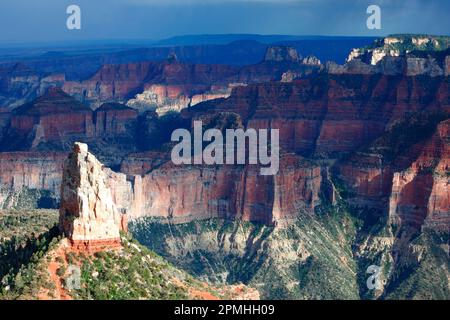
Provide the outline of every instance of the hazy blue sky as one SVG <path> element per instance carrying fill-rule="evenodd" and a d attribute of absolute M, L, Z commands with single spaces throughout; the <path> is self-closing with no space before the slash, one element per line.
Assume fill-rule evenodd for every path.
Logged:
<path fill-rule="evenodd" d="M 109 39 L 159 39 L 177 35 L 189 34 L 240 33 L 310 35 L 383 35 L 393 33 L 417 33 L 450 34 L 450 1 L 446 0 L 0 0 L 0 44 L 15 42 L 40 42 Z M 382 10 L 382 31 L 373 31 L 366 28 L 366 9 L 369 4 L 379 4 Z M 78 4 L 82 10 L 82 30 L 70 31 L 66 29 L 66 7 L 71 4 Z"/>

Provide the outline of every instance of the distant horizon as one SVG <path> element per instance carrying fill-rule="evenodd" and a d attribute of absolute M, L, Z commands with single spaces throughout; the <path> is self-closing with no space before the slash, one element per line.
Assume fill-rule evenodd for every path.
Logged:
<path fill-rule="evenodd" d="M 110 45 L 116 45 L 121 44 L 125 46 L 128 45 L 139 45 L 142 43 L 146 43 L 150 46 L 166 46 L 159 43 L 171 40 L 192 37 L 236 36 L 263 37 L 281 37 L 304 38 L 299 40 L 314 40 L 313 38 L 323 39 L 332 38 L 371 38 L 375 39 L 393 36 L 411 35 L 437 37 L 450 37 L 450 35 L 446 34 L 409 33 L 392 33 L 381 35 L 372 36 L 356 35 L 347 35 L 293 34 L 271 34 L 249 33 L 219 33 L 215 34 L 211 33 L 201 33 L 197 34 L 180 34 L 158 39 L 136 38 L 125 38 L 121 39 L 115 38 L 82 39 L 78 40 L 61 40 L 37 42 L 0 42 L 0 49 L 9 49 L 30 48 L 37 49 L 55 46 L 69 47 L 77 44 L 90 45 L 98 43 L 99 46 Z M 216 44 L 206 42 L 203 44 Z M 241 39 L 250 41 L 251 39 Z M 230 42 L 239 41 L 240 40 L 234 40 Z M 295 40 L 286 40 L 290 42 Z"/>
<path fill-rule="evenodd" d="M 131 38 L 117 39 L 98 39 L 76 40 L 61 40 L 45 42 L 22 42 L 0 43 L 0 49 L 6 50 L 11 49 L 34 49 L 57 48 L 74 48 L 78 46 L 88 46 L 95 48 L 96 43 L 100 47 L 109 46 L 129 46 L 133 47 L 138 46 L 148 47 L 157 46 L 172 46 L 169 44 L 161 44 L 161 42 L 165 42 L 172 40 L 193 37 L 235 36 L 264 37 L 284 37 L 301 38 L 297 40 L 308 40 L 336 38 L 347 38 L 378 39 L 393 36 L 412 35 L 438 37 L 450 37 L 450 35 L 442 34 L 408 33 L 398 33 L 374 36 L 348 35 L 328 35 L 288 34 L 260 34 L 256 33 L 252 34 L 240 33 L 226 33 L 222 34 L 182 34 L 160 39 Z M 234 42 L 240 40 L 233 40 L 229 42 L 217 43 L 202 42 L 202 44 L 219 45 Z M 252 41 L 252 39 L 242 39 L 242 41 Z M 184 44 L 187 46 L 196 44 Z M 183 46 L 183 44 L 175 45 L 176 46 Z M 285 41 L 296 41 L 294 39 Z M 263 43 L 271 43 L 269 42 L 260 42 Z"/>
<path fill-rule="evenodd" d="M 187 1 L 179 0 L 45 0 L 36 1 L 25 0 L 2 0 L 0 4 L 0 46 L 45 45 L 59 43 L 90 42 L 146 41 L 155 42 L 180 36 L 199 35 L 243 34 L 342 37 L 378 37 L 394 34 L 437 34 L 450 35 L 450 21 L 446 15 L 450 10 L 450 2 L 445 0 L 411 0 L 407 1 L 389 0 L 342 0 L 338 2 L 330 0 L 191 0 Z M 369 29 L 366 22 L 369 16 L 367 10 L 370 5 L 378 5 L 381 13 L 381 29 Z M 66 11 L 70 5 L 77 5 L 80 9 L 80 29 L 69 30 L 66 23 L 70 15 Z"/>
<path fill-rule="evenodd" d="M 4 43 L 0 42 L 0 48 L 5 49 L 28 48 L 44 48 L 50 46 L 55 46 L 60 45 L 65 47 L 76 44 L 92 44 L 99 43 L 99 45 L 114 45 L 121 44 L 121 42 L 126 42 L 122 45 L 130 45 L 143 43 L 147 42 L 150 45 L 158 45 L 158 43 L 179 38 L 196 37 L 227 36 L 241 36 L 282 37 L 293 37 L 304 38 L 304 40 L 315 40 L 311 38 L 372 38 L 376 39 L 395 35 L 397 34 L 389 34 L 378 36 L 345 35 L 332 35 L 286 34 L 261 34 L 255 33 L 251 34 L 245 33 L 228 33 L 210 34 L 206 33 L 204 34 L 198 33 L 200 34 L 181 34 L 159 39 L 133 38 L 125 38 L 121 39 L 109 38 L 111 39 L 106 38 L 78 40 L 61 40 L 38 42 L 6 42 Z M 429 34 L 429 36 L 446 36 L 448 35 L 443 35 Z M 416 34 L 419 35 L 426 35 L 424 34 Z M 245 40 L 252 40 L 250 39 L 242 39 Z"/>

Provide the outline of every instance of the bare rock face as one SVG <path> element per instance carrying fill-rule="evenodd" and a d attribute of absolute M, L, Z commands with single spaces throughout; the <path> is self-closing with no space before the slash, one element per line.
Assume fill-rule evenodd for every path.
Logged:
<path fill-rule="evenodd" d="M 20 198 L 19 195 L 27 191 L 39 191 L 39 196 L 36 200 L 39 207 L 51 208 L 59 197 L 62 170 L 64 161 L 66 154 L 55 152 L 13 152 L 11 153 L 0 153 L 0 208 L 8 208 L 20 206 L 19 202 Z M 31 201 L 26 201 L 25 206 L 31 205 Z"/>
<path fill-rule="evenodd" d="M 321 61 L 316 57 L 312 55 L 311 55 L 309 56 L 308 56 L 302 60 L 302 63 L 308 65 L 314 65 L 319 66 L 321 65 Z"/>
<path fill-rule="evenodd" d="M 288 82 L 286 83 L 292 82 L 296 79 L 300 77 L 301 75 L 297 73 L 290 70 L 289 70 L 284 73 L 283 73 L 280 81 L 283 82 Z"/>
<path fill-rule="evenodd" d="M 121 104 L 113 103 L 104 104 L 94 112 L 94 122 L 95 132 L 97 137 L 118 137 L 129 136 L 131 140 L 132 138 L 136 124 L 137 126 L 138 111 Z"/>
<path fill-rule="evenodd" d="M 127 105 L 140 111 L 155 110 L 160 116 L 172 111 L 179 111 L 187 107 L 192 106 L 205 101 L 221 98 L 226 98 L 231 94 L 232 88 L 240 84 L 219 85 L 215 86 L 191 84 L 172 85 L 160 84 L 146 86 L 143 92 L 138 94 L 132 99 L 128 100 Z"/>
<path fill-rule="evenodd" d="M 372 74 L 399 75 L 415 76 L 422 75 L 427 75 L 433 77 L 437 77 L 446 74 L 446 70 L 447 62 L 442 57 L 442 51 L 449 50 L 450 44 L 450 37 L 418 36 L 403 35 L 403 36 L 394 36 L 376 40 L 372 45 L 362 48 L 353 49 L 346 60 L 347 63 L 343 66 L 343 71 L 332 66 L 328 69 L 330 73 L 334 73 L 367 74 L 367 70 Z M 357 70 L 351 70 L 351 64 L 356 61 Z"/>
<path fill-rule="evenodd" d="M 283 46 L 274 46 L 268 48 L 265 55 L 265 61 L 285 61 L 296 62 L 300 60 L 300 58 L 295 48 Z"/>
<path fill-rule="evenodd" d="M 55 87 L 61 87 L 65 80 L 64 74 L 58 74 L 44 75 L 21 63 L 16 63 L 11 66 L 0 66 L 0 106 L 8 110 L 11 110 L 41 95 L 45 94 L 48 88 Z"/>
<path fill-rule="evenodd" d="M 427 74 L 431 76 L 441 76 L 445 73 L 440 67 L 436 61 L 432 58 L 424 59 L 426 58 L 419 58 L 407 57 L 407 76 L 413 76 Z"/>
<path fill-rule="evenodd" d="M 68 141 L 72 137 L 77 136 L 92 137 L 94 132 L 92 111 L 86 106 L 71 97 L 59 88 L 53 87 L 48 89 L 46 94 L 32 101 L 15 109 L 11 118 L 11 124 L 6 135 L 4 146 L 8 150 L 19 150 L 26 151 L 30 149 L 35 149 L 42 144 L 65 144 L 61 141 Z"/>
<path fill-rule="evenodd" d="M 60 223 L 60 229 L 69 240 L 74 248 L 79 250 L 94 251 L 120 247 L 121 241 L 119 232 L 126 229 L 126 216 L 118 209 L 113 201 L 112 193 L 108 186 L 108 176 L 100 162 L 89 152 L 87 144 L 75 143 L 73 150 L 66 161 L 64 166 L 61 190 Z"/>
<path fill-rule="evenodd" d="M 138 218 L 144 216 L 167 219 L 175 223 L 183 223 L 198 220 L 214 218 L 235 220 L 233 219 L 271 224 L 284 220 L 294 219 L 300 211 L 313 215 L 315 207 L 321 202 L 319 197 L 322 181 L 321 168 L 302 161 L 301 157 L 289 154 L 281 156 L 279 173 L 275 176 L 261 176 L 258 166 L 249 165 L 245 166 L 232 166 L 226 165 L 215 168 L 208 166 L 177 166 L 168 162 L 149 173 L 141 176 L 139 170 L 140 165 L 136 161 L 134 170 L 130 162 L 127 169 L 136 174 L 134 182 L 131 190 L 125 181 L 120 182 L 116 178 L 113 193 L 118 205 L 131 208 L 130 218 Z M 130 191 L 135 193 L 130 197 Z"/>
<path fill-rule="evenodd" d="M 450 203 L 449 172 L 450 146 L 449 142 L 450 124 L 449 119 L 438 124 L 436 131 L 430 138 L 421 141 L 402 152 L 388 164 L 381 155 L 373 152 L 358 152 L 349 160 L 338 165 L 338 175 L 351 191 L 352 195 L 349 201 L 352 206 L 363 208 L 376 208 L 382 210 L 387 210 L 390 219 L 399 225 L 411 227 L 415 229 L 426 228 L 448 230 L 450 223 Z"/>
<path fill-rule="evenodd" d="M 251 128 L 268 128 L 279 129 L 281 148 L 292 151 L 307 157 L 313 153 L 328 156 L 342 152 L 350 152 L 368 143 L 383 133 L 388 125 L 402 118 L 407 114 L 419 110 L 429 111 L 438 109 L 449 110 L 448 98 L 449 94 L 448 82 L 440 80 L 433 82 L 418 78 L 411 81 L 406 77 L 401 78 L 389 76 L 378 77 L 370 75 L 359 76 L 341 75 L 334 75 L 326 78 L 326 85 L 317 78 L 302 79 L 291 82 L 275 82 L 250 85 L 236 88 L 228 99 L 215 102 L 214 109 L 208 110 L 200 105 L 196 108 L 182 110 L 183 116 L 200 118 L 204 114 L 211 114 L 215 112 L 232 112 L 240 115 L 241 119 Z"/>

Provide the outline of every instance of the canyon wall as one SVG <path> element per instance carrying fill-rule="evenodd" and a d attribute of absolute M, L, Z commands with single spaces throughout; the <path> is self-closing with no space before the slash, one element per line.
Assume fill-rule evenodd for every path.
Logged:
<path fill-rule="evenodd" d="M 308 79 L 298 80 L 287 83 L 275 82 L 251 85 L 235 88 L 229 98 L 212 104 L 204 103 L 182 111 L 182 115 L 188 119 L 204 119 L 218 113 L 236 113 L 247 128 L 265 128 L 280 129 L 280 144 L 283 149 L 296 152 L 304 156 L 336 157 L 339 152 L 350 152 L 371 141 L 385 132 L 390 125 L 409 114 L 422 111 L 450 110 L 449 95 L 450 90 L 448 80 L 440 78 L 425 78 L 371 75 L 351 75 L 329 76 L 325 75 Z"/>
<path fill-rule="evenodd" d="M 62 86 L 66 79 L 65 78 L 64 74 L 46 74 L 37 72 L 26 65 L 22 63 L 16 63 L 4 66 L 0 66 L 0 110 L 11 110 L 42 95 L 50 88 L 56 86 Z"/>
<path fill-rule="evenodd" d="M 348 202 L 357 207 L 376 210 L 382 214 L 387 214 L 391 221 L 400 225 L 406 225 L 415 229 L 426 227 L 447 230 L 450 223 L 450 188 L 449 184 L 450 162 L 450 121 L 446 120 L 439 123 L 434 133 L 429 138 L 419 142 L 404 150 L 389 160 L 374 148 L 367 150 L 370 152 L 360 152 L 336 165 L 336 175 L 345 185 L 349 191 Z"/>
<path fill-rule="evenodd" d="M 37 205 L 45 206 L 45 197 L 49 197 L 57 201 L 59 198 L 62 171 L 64 160 L 67 156 L 67 153 L 47 152 L 11 152 L 9 153 L 0 153 L 0 208 L 6 208 L 18 206 L 19 199 L 18 198 L 21 193 L 28 190 L 43 191 L 48 191 L 49 195 L 40 196 L 37 200 Z"/>
<path fill-rule="evenodd" d="M 16 109 L 5 117 L 0 144 L 0 151 L 42 151 L 46 150 L 59 151 L 68 151 L 73 143 L 79 139 L 94 145 L 99 145 L 98 149 L 104 147 L 104 140 L 112 139 L 118 144 L 127 145 L 131 151 L 135 143 L 138 115 L 138 111 L 127 106 L 114 103 L 106 103 L 94 111 L 67 94 L 59 88 L 50 88 L 44 95 Z"/>
<path fill-rule="evenodd" d="M 275 176 L 261 176 L 259 166 L 221 166 L 217 167 L 199 166 L 178 166 L 168 163 L 142 176 L 133 176 L 130 183 L 133 191 L 133 197 L 127 197 L 123 183 L 111 182 L 111 189 L 113 184 L 117 185 L 118 190 L 115 195 L 117 202 L 124 203 L 126 208 L 132 208 L 131 216 L 135 218 L 146 216 L 171 219 L 175 222 L 188 222 L 193 220 L 210 218 L 239 219 L 270 224 L 280 220 L 293 219 L 300 211 L 309 214 L 314 214 L 314 208 L 320 203 L 319 194 L 321 190 L 322 176 L 320 166 L 310 166 L 295 155 L 286 155 L 281 158 L 279 174 Z M 133 168 L 128 164 L 128 170 Z"/>
<path fill-rule="evenodd" d="M 121 208 L 128 211 L 131 217 L 149 216 L 169 218 L 180 222 L 213 217 L 234 218 L 269 223 L 294 217 L 300 210 L 311 214 L 323 200 L 335 201 L 327 172 L 330 163 L 344 154 L 352 153 L 381 136 L 395 124 L 411 114 L 450 110 L 449 81 L 439 74 L 421 74 L 420 69 L 411 77 L 394 70 L 404 70 L 408 62 L 394 53 L 383 56 L 375 63 L 391 70 L 390 75 L 373 73 L 370 63 L 363 62 L 363 55 L 350 59 L 345 68 L 354 68 L 354 74 L 326 74 L 318 60 L 311 57 L 302 60 L 292 48 L 272 48 L 267 51 L 265 61 L 251 66 L 198 65 L 184 64 L 172 59 L 161 62 L 146 62 L 121 65 L 105 65 L 91 77 L 82 81 L 66 81 L 62 89 L 49 89 L 46 94 L 3 115 L 0 150 L 12 152 L 23 151 L 23 156 L 3 153 L 2 169 L 0 181 L 4 190 L 44 189 L 59 197 L 58 185 L 62 179 L 55 172 L 62 162 L 49 154 L 49 166 L 42 165 L 43 152 L 54 151 L 66 152 L 75 140 L 88 143 L 93 153 L 107 166 L 111 166 L 122 173 L 108 172 L 113 201 Z M 233 115 L 243 128 L 279 129 L 282 153 L 296 153 L 282 156 L 279 175 L 273 177 L 259 177 L 259 168 L 250 166 L 196 167 L 178 167 L 171 164 L 165 152 L 140 152 L 139 141 L 156 131 L 142 133 L 139 111 L 113 101 L 123 101 L 135 106 L 148 103 L 159 106 L 161 113 L 182 109 L 181 118 L 187 122 L 210 119 L 222 115 Z M 433 169 L 433 175 L 419 170 L 412 163 L 421 157 L 412 151 L 410 162 L 403 168 L 385 165 L 376 152 L 340 165 L 339 175 L 356 196 L 355 203 L 374 207 L 406 220 L 407 208 L 413 206 L 411 223 L 421 224 L 428 217 L 437 217 L 431 221 L 446 221 L 446 171 Z M 425 199 L 403 191 L 416 185 Z M 302 157 L 321 160 L 320 164 L 304 161 Z M 95 111 L 72 97 L 93 105 Z M 315 72 L 314 76 L 301 78 L 309 72 Z M 418 59 L 417 64 L 422 70 L 423 64 Z M 378 59 L 376 49 L 371 56 Z M 332 196 L 322 200 L 324 194 Z M 438 151 L 443 147 L 433 146 Z M 5 202 L 9 195 L 3 196 Z"/>
<path fill-rule="evenodd" d="M 277 47 L 269 47 L 265 59 L 257 64 L 238 67 L 230 65 L 216 64 L 196 64 L 180 63 L 174 57 L 161 62 L 145 62 L 116 65 L 104 65 L 91 77 L 82 81 L 66 81 L 62 87 L 64 91 L 95 109 L 105 102 L 116 102 L 125 103 L 140 110 L 154 108 L 161 114 L 171 111 L 177 111 L 201 102 L 229 96 L 232 87 L 252 83 L 275 81 L 280 80 L 283 73 L 289 70 L 300 76 L 319 72 L 322 68 L 318 59 L 313 57 L 309 57 L 303 61 L 299 60 L 297 51 L 293 48 Z"/>

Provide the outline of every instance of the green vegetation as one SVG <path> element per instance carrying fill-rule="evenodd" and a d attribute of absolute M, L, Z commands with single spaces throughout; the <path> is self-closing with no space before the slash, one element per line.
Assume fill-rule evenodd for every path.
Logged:
<path fill-rule="evenodd" d="M 89 257 L 85 256 L 81 257 L 78 262 L 81 264 L 81 289 L 72 291 L 70 294 L 77 299 L 111 300 L 144 299 L 183 299 L 187 298 L 187 289 L 181 287 L 179 283 L 175 283 L 175 279 L 188 277 L 187 275 L 179 271 L 149 250 L 126 238 L 123 251 L 119 252 L 112 251 L 108 252 L 101 252 Z"/>
<path fill-rule="evenodd" d="M 198 277 L 207 277 L 211 282 L 231 284 L 241 282 L 260 291 L 262 298 L 271 299 L 408 299 L 412 298 L 431 299 L 450 299 L 448 280 L 450 266 L 448 256 L 449 234 L 425 230 L 419 238 L 412 232 L 409 240 L 400 235 L 395 225 L 391 225 L 388 217 L 379 211 L 350 207 L 342 199 L 333 205 L 322 199 L 322 205 L 318 206 L 314 215 L 303 212 L 296 219 L 278 227 L 273 227 L 241 221 L 227 221 L 214 219 L 175 225 L 155 219 L 143 218 L 131 223 L 130 230 L 139 241 L 181 268 Z M 366 283 L 369 276 L 366 269 L 373 264 L 381 267 L 381 279 L 385 282 L 384 290 L 369 290 Z"/>
<path fill-rule="evenodd" d="M 450 265 L 449 252 L 449 234 L 438 232 L 431 230 L 424 230 L 418 238 L 412 240 L 410 248 L 403 248 L 395 269 L 387 285 L 385 296 L 386 299 L 434 299 L 446 300 L 450 299 L 449 276 Z"/>
<path fill-rule="evenodd" d="M 50 229 L 58 223 L 59 214 L 57 210 L 5 210 L 0 212 L 0 243 L 14 237 L 18 240 L 23 240 L 30 236 L 42 234 Z"/>
<path fill-rule="evenodd" d="M 47 209 L 54 209 L 58 207 L 58 201 L 55 196 L 51 191 L 45 190 L 40 190 L 34 189 L 24 188 L 20 190 L 15 192 L 7 190 L 3 190 L 6 192 L 6 199 L 2 202 L 10 208 L 18 210 L 31 210 L 36 208 Z"/>
<path fill-rule="evenodd" d="M 401 53 L 404 53 L 414 51 L 442 51 L 448 49 L 450 46 L 450 36 L 437 36 L 421 35 L 401 34 L 396 35 L 391 35 L 386 38 L 394 38 L 400 40 L 397 42 L 392 42 L 388 44 L 385 43 L 384 38 L 376 41 L 371 45 L 364 48 L 363 51 L 376 48 L 383 47 L 387 50 L 397 50 Z M 414 44 L 413 39 L 417 39 Z M 430 39 L 428 41 L 424 39 Z"/>
<path fill-rule="evenodd" d="M 60 238 L 58 238 L 59 231 L 57 227 L 53 228 L 37 237 L 32 236 L 25 241 L 19 241 L 14 238 L 1 244 L 0 247 L 2 256 L 0 262 L 0 277 L 1 281 L 0 292 L 0 300 L 5 299 L 31 299 L 37 296 L 42 288 L 51 288 L 55 286 L 50 280 L 47 268 L 47 262 L 46 253 L 55 248 Z"/>
<path fill-rule="evenodd" d="M 358 299 L 358 287 L 355 280 L 356 266 L 353 261 L 351 243 L 355 236 L 355 230 L 352 225 L 352 217 L 347 214 L 343 208 L 332 208 L 322 208 L 318 217 L 304 214 L 284 227 L 272 227 L 240 221 L 227 221 L 219 220 L 197 221 L 181 225 L 163 224 L 151 219 L 144 219 L 132 223 L 130 227 L 135 237 L 142 243 L 147 245 L 176 265 L 197 276 L 205 277 L 215 282 L 232 284 L 242 282 L 259 290 L 263 298 L 276 299 Z"/>
<path fill-rule="evenodd" d="M 195 295 L 191 295 L 192 291 L 226 299 L 231 297 L 232 291 L 228 287 L 216 289 L 179 270 L 159 256 L 133 239 L 128 235 L 122 234 L 123 249 L 101 252 L 91 255 L 66 252 L 61 247 L 61 237 L 57 226 L 58 212 L 49 210 L 35 210 L 33 211 L 8 211 L 0 212 L 0 279 L 0 300 L 8 299 L 36 299 L 36 297 L 57 297 L 59 285 L 71 298 L 80 299 L 113 300 L 132 299 L 176 299 L 199 298 Z M 80 288 L 71 290 L 67 288 L 66 283 L 71 275 L 69 271 L 69 265 L 80 266 L 81 273 Z M 62 282 L 57 284 L 51 277 L 50 265 L 55 267 L 54 273 Z M 62 256 L 61 249 L 65 252 Z"/>
<path fill-rule="evenodd" d="M 46 210 L 19 211 L 13 210 L 11 211 L 0 211 L 0 285 L 0 289 L 3 294 L 7 293 L 3 290 L 8 286 L 12 291 L 7 296 L 15 296 L 28 293 L 36 288 L 36 284 L 32 278 L 34 272 L 33 270 L 37 265 L 39 260 L 49 248 L 52 241 L 59 233 L 56 224 L 58 220 L 58 211 Z"/>

